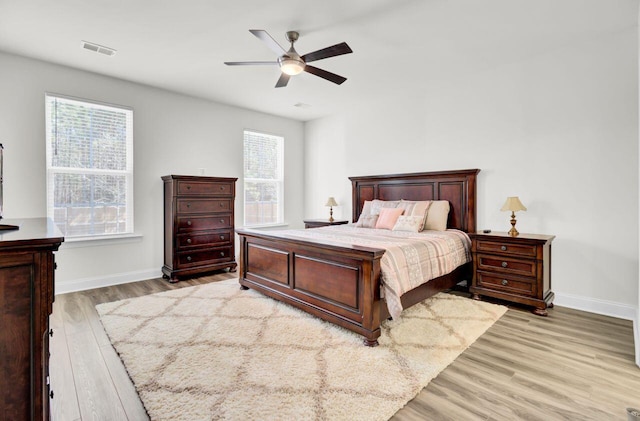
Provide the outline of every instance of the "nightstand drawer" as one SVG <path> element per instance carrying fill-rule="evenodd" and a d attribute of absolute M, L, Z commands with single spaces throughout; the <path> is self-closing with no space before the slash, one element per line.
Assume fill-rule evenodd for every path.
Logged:
<path fill-rule="evenodd" d="M 502 255 L 509 255 L 531 257 L 536 257 L 537 249 L 537 245 L 517 244 L 502 242 L 498 242 L 478 240 L 476 246 L 477 252 L 498 253 Z"/>
<path fill-rule="evenodd" d="M 496 271 L 514 274 L 518 275 L 536 277 L 536 261 L 532 260 L 518 259 L 506 257 L 490 255 L 478 254 L 477 259 L 477 266 L 478 270 L 491 271 L 491 272 Z"/>
<path fill-rule="evenodd" d="M 508 276 L 500 276 L 499 274 L 491 273 L 477 272 L 477 287 L 491 289 L 505 292 L 509 292 L 521 295 L 533 296 L 537 295 L 535 279 L 520 278 Z"/>

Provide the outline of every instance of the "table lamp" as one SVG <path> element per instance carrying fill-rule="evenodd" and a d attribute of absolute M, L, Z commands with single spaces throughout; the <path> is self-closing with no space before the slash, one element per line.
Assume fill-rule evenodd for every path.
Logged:
<path fill-rule="evenodd" d="M 518 197 L 508 197 L 505 202 L 500 211 L 512 211 L 511 218 L 510 222 L 512 226 L 511 230 L 507 233 L 511 236 L 518 236 L 519 232 L 515 229 L 516 221 L 515 212 L 520 211 L 527 211 L 526 207 L 522 204 Z"/>
<path fill-rule="evenodd" d="M 338 204 L 335 199 L 334 197 L 329 197 L 325 205 L 330 207 L 330 216 L 329 221 L 332 222 L 334 221 L 332 207 L 334 206 L 338 206 Z"/>

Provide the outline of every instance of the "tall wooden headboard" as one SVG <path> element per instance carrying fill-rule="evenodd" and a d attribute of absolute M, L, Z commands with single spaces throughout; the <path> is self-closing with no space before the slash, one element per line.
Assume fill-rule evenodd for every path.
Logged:
<path fill-rule="evenodd" d="M 468 169 L 466 170 L 444 171 L 372 176 L 349 177 L 352 183 L 352 212 L 353 222 L 357 222 L 365 201 L 377 199 L 382 200 L 448 200 L 451 208 L 447 227 L 473 233 L 476 229 L 476 179 L 479 169 Z"/>

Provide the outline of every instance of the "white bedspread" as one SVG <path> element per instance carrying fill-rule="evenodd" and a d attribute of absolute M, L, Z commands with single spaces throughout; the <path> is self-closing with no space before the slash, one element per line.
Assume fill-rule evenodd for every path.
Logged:
<path fill-rule="evenodd" d="M 381 260 L 382 295 L 386 300 L 389 311 L 393 318 L 399 317 L 402 310 L 400 298 L 403 294 L 430 280 L 449 273 L 471 260 L 471 241 L 467 234 L 459 230 L 410 232 L 362 228 L 349 224 L 302 230 L 285 230 L 286 235 L 351 245 L 367 246 L 386 250 Z"/>

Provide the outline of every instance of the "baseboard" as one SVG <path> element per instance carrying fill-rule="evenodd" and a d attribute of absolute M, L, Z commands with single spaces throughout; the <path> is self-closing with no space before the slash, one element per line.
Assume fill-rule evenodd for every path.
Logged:
<path fill-rule="evenodd" d="M 121 284 L 162 277 L 162 273 L 160 269 L 150 269 L 138 271 L 129 272 L 97 277 L 87 278 L 62 282 L 56 282 L 55 287 L 55 291 L 56 295 L 97 288 Z"/>
<path fill-rule="evenodd" d="M 553 302 L 556 305 L 608 316 L 614 317 L 627 320 L 637 320 L 638 308 L 634 306 L 609 301 L 574 295 L 555 292 L 555 298 Z M 637 335 L 637 326 L 636 328 L 636 337 Z"/>

